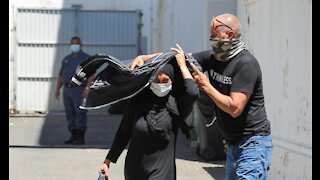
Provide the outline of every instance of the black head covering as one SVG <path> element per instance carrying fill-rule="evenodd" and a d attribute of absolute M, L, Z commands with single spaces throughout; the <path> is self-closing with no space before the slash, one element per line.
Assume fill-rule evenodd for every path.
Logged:
<path fill-rule="evenodd" d="M 173 81 L 174 74 L 174 70 L 172 65 L 168 63 L 166 64 L 165 64 L 163 68 L 159 71 L 159 73 L 162 72 L 169 76 L 172 81 Z"/>

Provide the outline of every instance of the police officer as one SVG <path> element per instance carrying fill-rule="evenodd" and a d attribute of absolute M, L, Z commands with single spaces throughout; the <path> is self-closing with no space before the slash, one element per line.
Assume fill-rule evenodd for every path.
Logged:
<path fill-rule="evenodd" d="M 78 107 L 81 105 L 83 98 L 87 96 L 91 82 L 94 80 L 92 75 L 88 80 L 83 82 L 80 86 L 75 86 L 69 83 L 74 74 L 78 64 L 85 60 L 89 55 L 82 51 L 82 45 L 81 40 L 78 36 L 71 37 L 70 46 L 71 53 L 64 58 L 61 63 L 61 67 L 59 73 L 59 77 L 57 81 L 55 96 L 59 101 L 60 97 L 60 89 L 63 85 L 63 101 L 65 109 L 66 116 L 68 124 L 68 130 L 72 133 L 69 139 L 64 141 L 65 144 L 75 144 L 73 145 L 85 144 L 85 132 L 87 128 L 87 110 L 81 109 Z"/>

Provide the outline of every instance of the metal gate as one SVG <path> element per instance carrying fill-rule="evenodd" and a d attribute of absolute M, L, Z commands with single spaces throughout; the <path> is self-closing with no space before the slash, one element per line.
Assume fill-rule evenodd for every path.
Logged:
<path fill-rule="evenodd" d="M 14 84 L 16 90 L 15 105 L 17 111 L 21 113 L 38 112 L 59 111 L 63 110 L 62 100 L 58 101 L 54 96 L 58 73 L 62 58 L 69 53 L 69 45 L 71 37 L 77 35 L 82 39 L 84 51 L 91 55 L 99 53 L 108 54 L 120 59 L 129 59 L 133 58 L 140 53 L 139 40 L 140 40 L 141 14 L 139 10 L 113 10 L 93 10 L 71 9 L 25 9 L 17 8 L 16 25 L 16 50 L 15 58 L 16 64 L 15 72 L 15 79 L 10 79 Z"/>

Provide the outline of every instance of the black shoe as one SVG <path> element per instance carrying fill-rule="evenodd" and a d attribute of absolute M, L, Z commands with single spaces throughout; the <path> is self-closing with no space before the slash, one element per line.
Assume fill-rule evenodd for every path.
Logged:
<path fill-rule="evenodd" d="M 71 142 L 71 144 L 76 145 L 81 145 L 85 144 L 84 138 L 79 138 L 75 139 L 75 140 Z"/>
<path fill-rule="evenodd" d="M 81 130 L 77 130 L 76 138 L 71 142 L 71 144 L 76 145 L 80 145 L 85 144 L 85 139 L 84 141 L 85 137 L 84 138 L 85 131 Z"/>
<path fill-rule="evenodd" d="M 73 141 L 76 140 L 77 136 L 77 130 L 75 129 L 73 130 L 71 130 L 71 135 L 69 139 L 64 141 L 64 144 L 72 144 Z"/>

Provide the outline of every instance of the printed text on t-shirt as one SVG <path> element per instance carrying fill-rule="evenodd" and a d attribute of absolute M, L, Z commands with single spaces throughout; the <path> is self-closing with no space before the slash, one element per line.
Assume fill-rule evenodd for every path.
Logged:
<path fill-rule="evenodd" d="M 210 76 L 212 79 L 213 80 L 217 81 L 224 84 L 232 84 L 232 79 L 231 77 L 220 74 L 217 73 L 212 70 L 210 70 Z"/>

